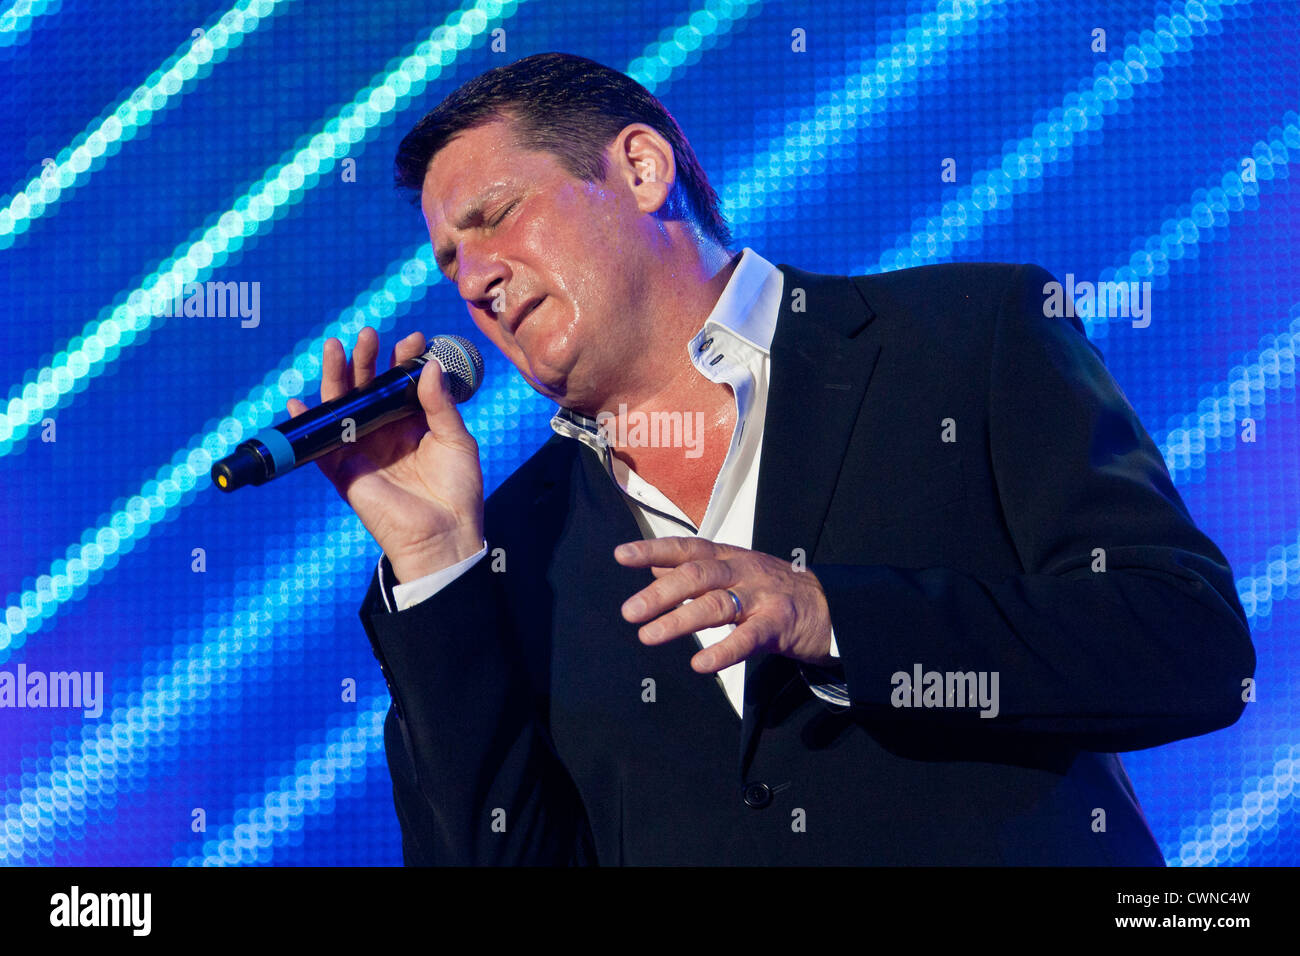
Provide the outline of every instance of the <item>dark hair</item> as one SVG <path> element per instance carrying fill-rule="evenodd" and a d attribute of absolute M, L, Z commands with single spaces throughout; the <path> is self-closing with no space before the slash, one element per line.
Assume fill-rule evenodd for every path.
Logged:
<path fill-rule="evenodd" d="M 677 177 L 665 209 L 674 218 L 690 219 L 724 248 L 732 243 L 729 227 L 720 211 L 718 198 L 686 137 L 664 106 L 643 86 L 622 73 L 585 58 L 564 53 L 542 53 L 487 71 L 460 86 L 418 122 L 401 142 L 395 160 L 396 185 L 414 191 L 417 204 L 429 163 L 457 134 L 499 119 L 511 120 L 519 148 L 553 153 L 570 174 L 587 182 L 603 181 L 607 171 L 605 149 L 621 129 L 632 123 L 645 123 L 666 139 L 673 149 Z"/>

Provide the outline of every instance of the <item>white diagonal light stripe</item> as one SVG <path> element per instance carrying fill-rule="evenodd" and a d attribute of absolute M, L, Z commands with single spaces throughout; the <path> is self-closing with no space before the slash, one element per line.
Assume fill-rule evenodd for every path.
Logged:
<path fill-rule="evenodd" d="M 159 305 L 180 295 L 186 286 L 210 275 L 215 265 L 243 246 L 247 238 L 270 229 L 276 209 L 299 200 L 336 161 L 374 132 L 384 117 L 399 108 L 445 70 L 472 41 L 528 0 L 476 0 L 469 8 L 455 12 L 394 69 L 375 77 L 339 114 L 326 120 L 305 147 L 268 169 L 255 187 L 237 200 L 199 239 L 178 246 L 171 257 L 161 262 L 142 286 L 130 292 L 123 303 L 103 310 L 108 315 L 90 323 L 59 352 L 49 366 L 28 373 L 21 394 L 11 399 L 0 417 L 0 454 L 7 454 L 45 414 L 70 395 L 79 379 L 96 375 L 141 333 L 164 323 Z"/>
<path fill-rule="evenodd" d="M 1205 470 L 1208 450 L 1223 451 L 1237 447 L 1242 418 L 1264 418 L 1269 404 L 1294 408 L 1297 356 L 1300 352 L 1300 303 L 1291 308 L 1289 326 L 1277 335 L 1266 335 L 1244 363 L 1236 365 L 1230 372 L 1227 380 L 1217 384 L 1198 402 L 1195 411 L 1171 418 L 1171 425 L 1162 437 L 1153 436 L 1161 450 L 1172 479 L 1177 481 L 1189 472 Z"/>
<path fill-rule="evenodd" d="M 26 42 L 30 37 L 30 33 L 38 18 L 55 14 L 61 11 L 63 0 L 16 0 L 12 5 L 0 13 L 0 47 L 11 47 Z"/>
<path fill-rule="evenodd" d="M 986 216 L 996 208 L 1009 209 L 1017 195 L 1026 191 L 1052 166 L 1070 160 L 1074 144 L 1080 133 L 1102 129 L 1105 115 L 1114 111 L 1114 104 L 1133 95 L 1133 90 L 1155 78 L 1170 59 L 1185 59 L 1194 45 L 1191 38 L 1208 34 L 1209 25 L 1223 18 L 1226 7 L 1247 6 L 1251 0 L 1186 0 L 1169 14 L 1158 16 L 1151 27 L 1141 33 L 1138 44 L 1129 44 L 1122 53 L 1050 112 L 1049 119 L 1036 125 L 1030 134 L 1020 139 L 993 164 L 974 173 L 970 184 L 962 187 L 917 229 L 901 238 L 873 264 L 862 268 L 865 273 L 884 272 L 941 261 L 949 257 L 960 244 L 980 239 Z"/>
<path fill-rule="evenodd" d="M 779 207 L 770 196 L 788 188 L 791 177 L 798 176 L 801 189 L 807 190 L 823 179 L 835 155 L 850 155 L 857 149 L 856 137 L 843 135 L 846 130 L 856 130 L 872 121 L 872 115 L 891 109 L 898 99 L 916 88 L 922 77 L 944 65 L 950 52 L 960 39 L 1000 7 L 1019 0 L 942 0 L 936 10 L 925 15 L 896 42 L 879 46 L 870 58 L 860 62 L 834 90 L 819 93 L 812 105 L 801 111 L 800 118 L 788 122 L 781 135 L 753 160 L 741 176 L 722 191 L 719 200 L 731 223 L 738 226 L 755 221 Z"/>
<path fill-rule="evenodd" d="M 221 61 L 266 19 L 294 0 L 241 0 L 204 34 L 183 44 L 103 120 L 92 123 L 55 157 L 23 189 L 0 202 L 0 250 L 7 248 L 24 232 L 71 191 L 84 184 L 98 167 L 92 165 L 100 156 L 115 154 L 122 142 L 129 141 L 157 115 L 187 93 L 206 74 L 205 67 Z"/>
<path fill-rule="evenodd" d="M 1172 866 L 1227 865 L 1242 855 L 1254 832 L 1264 832 L 1277 828 L 1283 815 L 1297 809 L 1295 798 L 1300 792 L 1300 744 L 1284 743 L 1276 747 L 1274 764 L 1267 773 L 1234 783 L 1241 788 L 1228 796 L 1226 805 L 1220 804 L 1217 796 L 1208 823 L 1184 827 L 1177 850 L 1167 855 Z M 1256 564 L 1252 574 L 1240 579 L 1236 587 L 1249 620 L 1262 621 L 1271 615 L 1275 604 L 1300 596 L 1300 532 L 1295 532 L 1288 544 L 1270 547 L 1264 560 Z"/>
<path fill-rule="evenodd" d="M 1207 188 L 1198 190 L 1184 207 L 1188 212 L 1165 220 L 1159 231 L 1142 241 L 1140 250 L 1131 255 L 1128 263 L 1117 268 L 1104 270 L 1100 277 L 1103 282 L 1135 283 L 1168 273 L 1171 262 L 1195 259 L 1197 246 L 1207 235 L 1221 240 L 1233 214 L 1250 208 L 1246 199 L 1261 196 L 1263 183 L 1286 182 L 1289 177 L 1287 167 L 1300 158 L 1300 114 L 1290 110 L 1283 116 L 1282 125 L 1269 130 L 1272 142 L 1260 141 L 1255 144 L 1250 155 L 1236 158 L 1231 171 L 1224 173 L 1219 182 Z M 1094 316 L 1095 304 L 1091 309 L 1075 307 L 1089 338 L 1105 338 L 1109 322 L 1128 316 L 1118 314 Z M 1251 160 L 1252 175 L 1247 176 L 1245 161 Z"/>
<path fill-rule="evenodd" d="M 326 337 L 354 338 L 363 326 L 372 325 L 382 332 L 391 327 L 398 307 L 423 298 L 430 283 L 442 280 L 433 262 L 431 246 L 426 241 L 413 255 L 388 270 L 389 279 L 380 287 L 363 292 L 315 337 L 302 341 L 216 427 L 197 433 L 134 495 L 103 524 L 85 530 L 78 542 L 68 546 L 65 558 L 57 560 L 6 611 L 0 625 L 0 664 L 64 604 L 84 594 L 100 570 L 115 565 L 120 556 L 133 550 L 136 543 L 210 481 L 210 467 L 248 437 L 271 424 L 275 415 L 282 412 L 289 397 L 301 397 L 307 382 L 318 380 L 321 373 L 319 357 Z"/>
<path fill-rule="evenodd" d="M 274 847 L 283 843 L 287 834 L 302 818 L 331 811 L 337 788 L 363 778 L 373 757 L 382 756 L 383 728 L 390 700 L 386 693 L 357 703 L 357 718 L 344 728 L 329 731 L 324 742 L 312 745 L 308 752 L 296 760 L 292 771 L 268 778 L 260 807 L 236 810 L 233 824 L 228 825 L 229 834 L 203 841 L 201 855 L 177 857 L 172 864 L 179 866 L 265 865 L 272 862 Z"/>
<path fill-rule="evenodd" d="M 88 792 L 100 793 L 99 810 L 116 802 L 116 781 L 133 776 L 143 766 L 176 749 L 178 731 L 211 722 L 206 708 L 193 707 L 210 699 L 233 700 L 243 694 L 245 675 L 268 667 L 290 629 L 306 630 L 315 606 L 310 596 L 320 589 L 327 593 L 373 573 L 373 560 L 362 565 L 359 558 L 373 548 L 373 539 L 347 504 L 335 497 L 300 526 L 293 551 L 277 559 L 258 559 L 257 587 L 228 601 L 216 615 L 203 610 L 185 623 L 202 620 L 201 628 L 179 626 L 167 659 L 146 670 L 137 688 L 113 694 L 101 720 L 85 722 L 65 753 L 54 757 L 21 788 L 18 799 L 0 807 L 0 833 L 9 845 L 0 844 L 0 863 L 29 855 L 23 844 L 45 852 L 52 837 L 78 827 L 86 819 Z M 486 384 L 466 411 L 466 427 L 482 433 L 492 419 L 512 404 L 512 394 L 521 388 L 540 402 L 540 396 L 505 376 L 499 376 L 490 387 Z M 188 636 L 195 628 L 202 634 L 196 641 Z"/>

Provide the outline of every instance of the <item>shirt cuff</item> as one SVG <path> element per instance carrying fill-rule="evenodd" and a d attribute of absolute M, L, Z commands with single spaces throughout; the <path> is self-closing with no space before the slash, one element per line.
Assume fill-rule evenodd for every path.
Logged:
<path fill-rule="evenodd" d="M 391 588 L 392 604 L 388 600 L 388 584 L 385 571 L 386 561 L 381 555 L 378 572 L 380 586 L 389 610 L 405 610 L 431 597 L 460 576 L 485 556 L 487 552 L 486 540 L 480 550 L 475 554 L 453 565 L 405 583 L 394 583 Z"/>
<path fill-rule="evenodd" d="M 841 673 L 839 664 L 832 664 L 825 667 L 816 667 L 809 665 L 801 665 L 800 670 L 813 694 L 836 709 L 847 709 L 851 704 L 846 683 L 842 681 L 826 680 L 825 677 L 833 672 L 837 675 Z M 839 661 L 840 655 L 832 626 L 830 655 Z"/>

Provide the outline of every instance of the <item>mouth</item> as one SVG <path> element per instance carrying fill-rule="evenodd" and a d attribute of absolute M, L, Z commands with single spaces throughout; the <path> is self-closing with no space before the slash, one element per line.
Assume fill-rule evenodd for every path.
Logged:
<path fill-rule="evenodd" d="M 535 309 L 539 307 L 546 297 L 542 296 L 527 302 L 516 312 L 514 317 L 507 322 L 507 331 L 513 336 L 523 322 Z"/>

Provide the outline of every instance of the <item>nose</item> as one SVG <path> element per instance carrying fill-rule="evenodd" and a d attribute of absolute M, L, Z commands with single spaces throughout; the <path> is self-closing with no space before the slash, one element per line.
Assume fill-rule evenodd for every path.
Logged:
<path fill-rule="evenodd" d="M 508 266 L 496 255 L 466 240 L 458 251 L 458 290 L 463 299 L 475 307 L 498 315 L 506 308 L 505 295 L 511 274 Z"/>

